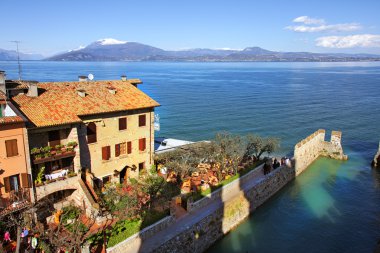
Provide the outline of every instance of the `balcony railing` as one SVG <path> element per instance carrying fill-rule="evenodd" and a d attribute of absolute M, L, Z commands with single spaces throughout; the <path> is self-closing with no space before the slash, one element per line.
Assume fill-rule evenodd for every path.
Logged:
<path fill-rule="evenodd" d="M 9 193 L 9 197 L 3 199 L 1 195 L 0 197 L 0 217 L 8 214 L 28 207 L 31 205 L 30 200 L 30 190 L 27 188 L 21 188 L 18 192 L 12 191 Z"/>
<path fill-rule="evenodd" d="M 33 148 L 31 151 L 32 158 L 33 164 L 38 164 L 46 162 L 58 160 L 69 157 L 74 157 L 76 154 L 74 150 L 78 143 L 74 142 L 70 142 L 66 145 L 57 145 L 53 147 L 51 146 L 42 147 L 38 148 Z"/>

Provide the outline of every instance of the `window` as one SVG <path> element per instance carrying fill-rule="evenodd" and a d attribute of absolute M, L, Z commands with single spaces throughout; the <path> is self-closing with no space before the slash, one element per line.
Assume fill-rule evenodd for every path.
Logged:
<path fill-rule="evenodd" d="M 126 143 L 124 142 L 125 143 L 116 144 L 115 147 L 115 157 L 117 157 L 121 155 L 126 154 Z"/>
<path fill-rule="evenodd" d="M 143 115 L 139 115 L 139 127 L 146 126 L 146 115 L 145 114 Z"/>
<path fill-rule="evenodd" d="M 119 131 L 122 130 L 126 130 L 127 128 L 127 118 L 119 118 Z"/>
<path fill-rule="evenodd" d="M 7 157 L 11 157 L 19 155 L 18 154 L 18 152 L 17 139 L 13 139 L 11 140 L 6 140 L 5 143 L 6 147 L 6 151 Z"/>
<path fill-rule="evenodd" d="M 127 154 L 131 154 L 132 152 L 132 143 L 133 142 L 129 141 L 127 143 Z"/>
<path fill-rule="evenodd" d="M 102 160 L 109 160 L 111 155 L 110 154 L 110 146 L 104 146 L 106 147 L 102 147 Z"/>
<path fill-rule="evenodd" d="M 142 138 L 140 139 L 139 140 L 139 150 L 141 151 L 145 151 L 146 147 L 146 138 Z"/>
<path fill-rule="evenodd" d="M 87 142 L 89 143 L 93 143 L 97 142 L 97 137 L 96 130 L 97 132 L 96 125 L 94 122 L 90 122 L 87 127 Z"/>
<path fill-rule="evenodd" d="M 5 177 L 4 180 L 5 192 L 9 192 L 11 191 L 18 192 L 20 187 L 20 185 L 19 174 L 8 177 Z"/>
<path fill-rule="evenodd" d="M 56 145 L 60 145 L 60 134 L 59 130 L 54 130 L 56 131 L 49 131 L 48 134 L 49 144 L 51 147 L 55 147 Z"/>
<path fill-rule="evenodd" d="M 139 163 L 139 171 L 141 172 L 145 167 L 145 162 L 141 162 L 143 163 Z"/>

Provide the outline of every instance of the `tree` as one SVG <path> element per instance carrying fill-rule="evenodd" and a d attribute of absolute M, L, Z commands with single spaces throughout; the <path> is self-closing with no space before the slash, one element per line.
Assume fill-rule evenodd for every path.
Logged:
<path fill-rule="evenodd" d="M 28 227 L 31 235 L 34 234 L 38 234 L 39 238 L 39 244 L 46 253 L 51 252 L 56 252 L 60 249 L 65 249 L 70 252 L 80 252 L 81 248 L 81 245 L 87 236 L 89 229 L 95 222 L 95 214 L 85 218 L 86 214 L 85 210 L 71 204 L 67 207 L 63 208 L 63 212 L 59 215 L 56 216 L 56 223 L 39 222 L 34 217 L 37 210 L 47 210 L 51 204 L 49 199 L 45 200 L 35 204 L 28 209 L 26 209 L 8 214 L 0 219 L 2 223 L 2 229 L 11 230 L 16 232 L 18 245 L 16 251 L 16 252 L 20 252 L 21 240 L 20 236 L 22 227 Z"/>
<path fill-rule="evenodd" d="M 244 156 L 246 157 L 250 156 L 254 156 L 259 160 L 262 154 L 266 152 L 266 153 L 270 154 L 278 149 L 280 144 L 279 139 L 274 137 L 270 137 L 264 138 L 258 135 L 250 134 L 246 135 L 247 145 L 246 150 Z"/>

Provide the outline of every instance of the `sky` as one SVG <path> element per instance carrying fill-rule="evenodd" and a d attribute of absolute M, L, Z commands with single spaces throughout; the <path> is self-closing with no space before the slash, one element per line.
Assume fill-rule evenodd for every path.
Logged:
<path fill-rule="evenodd" d="M 176 50 L 194 48 L 220 48 L 243 49 L 247 47 L 256 46 L 275 51 L 293 51 L 352 53 L 373 53 L 380 54 L 380 0 L 301 0 L 274 0 L 250 1 L 236 0 L 232 1 L 196 0 L 189 1 L 149 0 L 110 0 L 106 1 L 94 0 L 70 0 L 58 1 L 36 0 L 1 0 L 0 5 L 1 15 L 0 48 L 12 50 L 17 46 L 9 41 L 20 40 L 20 52 L 33 53 L 40 53 L 47 56 L 84 46 L 103 38 L 113 38 L 118 40 L 138 42 L 168 50 Z"/>

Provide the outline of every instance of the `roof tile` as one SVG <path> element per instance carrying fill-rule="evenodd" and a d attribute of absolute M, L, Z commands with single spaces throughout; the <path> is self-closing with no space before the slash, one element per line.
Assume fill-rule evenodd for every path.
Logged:
<path fill-rule="evenodd" d="M 38 83 L 39 93 L 39 97 L 30 97 L 24 94 L 20 94 L 12 98 L 13 101 L 16 105 L 36 127 L 41 127 L 58 125 L 81 122 L 80 116 L 138 109 L 160 106 L 157 102 L 151 98 L 132 84 L 138 82 L 133 78 L 133 82 L 127 81 L 101 81 L 79 82 L 52 82 Z M 82 97 L 77 94 L 78 89 L 85 89 L 86 96 Z M 117 91 L 114 95 L 108 91 L 108 86 L 113 86 Z"/>

